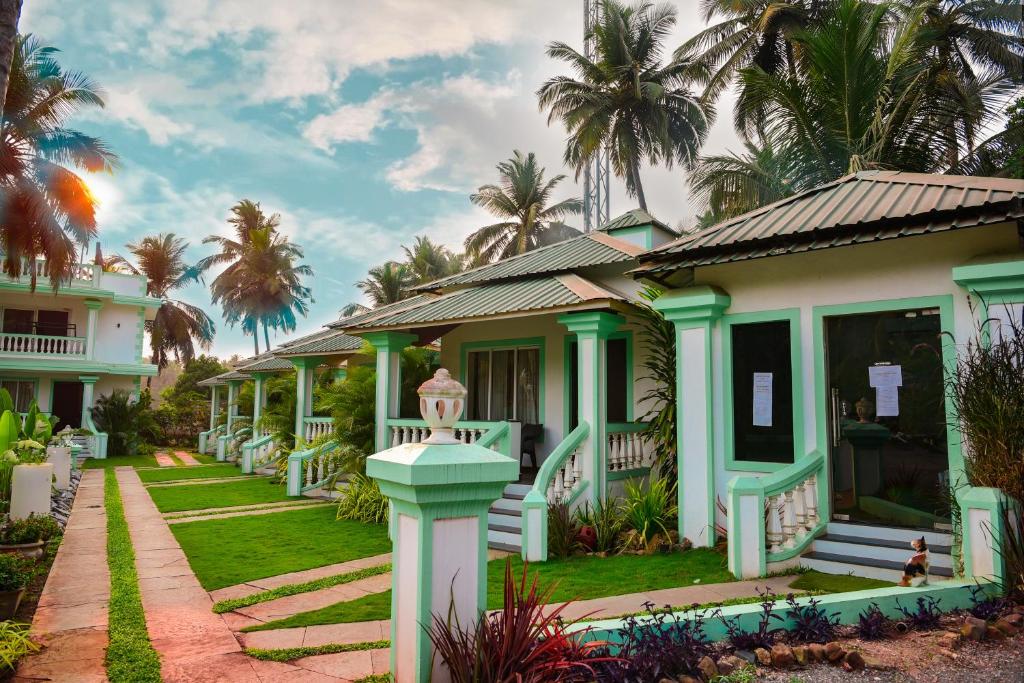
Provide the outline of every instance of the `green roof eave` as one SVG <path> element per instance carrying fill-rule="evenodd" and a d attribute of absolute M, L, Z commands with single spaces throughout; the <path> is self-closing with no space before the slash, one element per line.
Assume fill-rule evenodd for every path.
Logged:
<path fill-rule="evenodd" d="M 56 294 L 60 295 L 77 296 L 110 300 L 116 304 L 141 306 L 149 308 L 158 308 L 163 303 L 161 298 L 121 294 L 113 291 L 88 287 L 62 286 Z M 0 278 L 0 291 L 12 291 L 28 293 L 33 293 L 29 283 Z M 37 285 L 34 293 L 45 293 L 52 294 L 52 288 Z"/>
<path fill-rule="evenodd" d="M 155 376 L 159 373 L 156 365 L 147 363 L 131 364 L 109 363 L 69 359 L 65 359 L 12 357 L 0 357 L 0 370 L 20 370 L 40 372 L 63 372 L 141 376 Z"/>

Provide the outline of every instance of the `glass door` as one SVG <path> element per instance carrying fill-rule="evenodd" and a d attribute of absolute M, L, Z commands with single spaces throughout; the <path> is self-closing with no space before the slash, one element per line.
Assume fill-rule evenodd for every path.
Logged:
<path fill-rule="evenodd" d="M 830 317 L 825 319 L 827 383 L 829 394 L 829 431 L 833 519 L 917 528 L 948 528 L 950 502 L 940 318 L 938 309 L 920 309 Z"/>

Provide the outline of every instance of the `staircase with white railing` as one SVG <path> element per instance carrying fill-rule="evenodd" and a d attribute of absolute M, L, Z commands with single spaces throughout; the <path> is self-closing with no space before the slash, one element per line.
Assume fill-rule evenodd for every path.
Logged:
<path fill-rule="evenodd" d="M 303 438 L 308 443 L 312 443 L 317 440 L 330 434 L 333 432 L 333 418 L 329 417 L 315 417 L 312 416 L 303 418 Z"/>
<path fill-rule="evenodd" d="M 241 445 L 241 469 L 244 474 L 252 474 L 264 468 L 271 466 L 281 457 L 272 435 L 266 435 L 247 441 Z"/>

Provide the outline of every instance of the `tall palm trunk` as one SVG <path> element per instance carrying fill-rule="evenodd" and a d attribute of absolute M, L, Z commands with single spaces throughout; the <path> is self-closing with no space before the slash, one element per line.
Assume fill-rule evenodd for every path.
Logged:
<path fill-rule="evenodd" d="M 631 165 L 630 173 L 631 173 L 637 199 L 640 209 L 646 212 L 647 208 L 646 200 L 639 171 L 639 161 L 634 159 Z"/>
<path fill-rule="evenodd" d="M 254 330 L 253 334 L 254 340 L 254 355 L 258 356 L 260 352 L 259 349 L 259 339 L 258 330 Z"/>
<path fill-rule="evenodd" d="M 265 343 L 265 351 L 269 351 L 270 347 L 268 327 L 268 324 L 266 320 L 262 321 Z"/>
<path fill-rule="evenodd" d="M 22 0 L 0 0 L 0 114 L 3 114 L 3 105 L 6 99 L 11 67 L 17 38 L 17 28 L 22 7 Z"/>

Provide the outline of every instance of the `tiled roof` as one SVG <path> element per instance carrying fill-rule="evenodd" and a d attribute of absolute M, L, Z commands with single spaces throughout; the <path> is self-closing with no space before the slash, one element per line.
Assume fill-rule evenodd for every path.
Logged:
<path fill-rule="evenodd" d="M 642 266 L 634 272 L 648 273 L 791 253 L 932 233 L 1001 222 L 1024 217 L 1024 180 L 886 171 L 867 171 L 849 175 L 827 184 L 747 213 L 695 234 L 685 236 L 641 255 Z"/>
<path fill-rule="evenodd" d="M 390 328 L 414 328 L 524 312 L 570 309 L 607 307 L 612 301 L 626 301 L 622 295 L 595 284 L 575 274 L 563 274 L 553 276 L 509 281 L 458 289 L 439 295 L 421 295 L 405 301 L 405 306 L 392 306 L 375 316 L 361 318 L 345 328 L 354 332 Z"/>
<path fill-rule="evenodd" d="M 434 291 L 447 287 L 571 271 L 578 268 L 631 261 L 644 250 L 631 243 L 610 236 L 603 232 L 592 232 L 479 267 L 412 288 L 419 291 Z"/>

